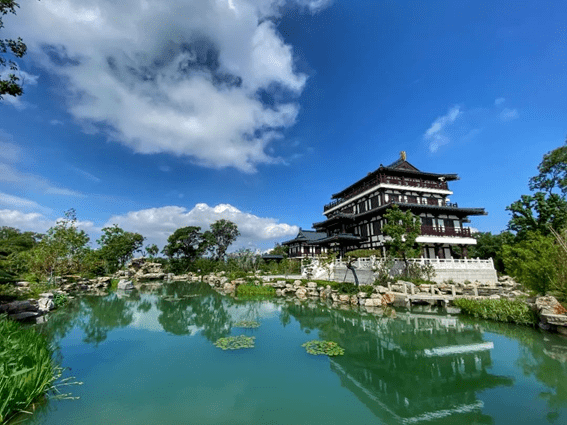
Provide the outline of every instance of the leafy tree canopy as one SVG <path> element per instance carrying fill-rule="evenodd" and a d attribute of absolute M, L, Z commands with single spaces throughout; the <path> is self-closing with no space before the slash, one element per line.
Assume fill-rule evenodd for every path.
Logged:
<path fill-rule="evenodd" d="M 392 205 L 384 215 L 387 222 L 382 228 L 384 235 L 388 237 L 386 241 L 386 245 L 389 251 L 390 255 L 404 259 L 417 257 L 422 253 L 419 244 L 416 244 L 416 239 L 421 233 L 421 219 L 413 214 L 408 210 L 404 212 L 400 209 L 398 205 Z"/>
<path fill-rule="evenodd" d="M 550 234 L 549 226 L 559 232 L 567 225 L 567 202 L 564 198 L 557 194 L 547 194 L 543 192 L 538 192 L 533 195 L 522 195 L 520 200 L 516 201 L 506 208 L 512 215 L 508 225 L 508 229 L 515 232 L 519 240 L 525 239 L 527 233 L 537 231 L 544 235 Z"/>
<path fill-rule="evenodd" d="M 12 55 L 19 59 L 25 55 L 27 48 L 22 39 L 0 39 L 0 100 L 5 95 L 20 96 L 23 92 L 19 77 L 13 73 L 18 70 L 17 64 L 6 56 Z M 15 0 L 0 0 L 0 29 L 4 27 L 2 17 L 7 14 L 16 14 L 16 9 L 20 6 Z M 2 71 L 6 66 L 11 72 L 6 75 Z"/>
<path fill-rule="evenodd" d="M 101 238 L 97 241 L 101 247 L 101 257 L 106 261 L 108 272 L 113 272 L 122 267 L 133 257 L 134 253 L 140 250 L 143 245 L 144 237 L 140 234 L 125 231 L 115 224 L 113 226 L 103 228 Z"/>
<path fill-rule="evenodd" d="M 236 224 L 228 220 L 222 219 L 211 224 L 209 232 L 205 232 L 207 237 L 211 243 L 210 250 L 214 258 L 218 260 L 223 259 L 229 246 L 233 243 L 240 234 Z"/>
<path fill-rule="evenodd" d="M 530 189 L 534 191 L 539 190 L 544 191 L 551 194 L 554 189 L 559 190 L 564 198 L 567 193 L 567 139 L 565 144 L 545 154 L 542 161 L 538 167 L 539 174 L 531 178 L 529 184 Z"/>
<path fill-rule="evenodd" d="M 188 260 L 193 260 L 199 257 L 204 253 L 208 246 L 208 240 L 201 232 L 201 228 L 196 226 L 188 226 L 177 229 L 173 234 L 169 236 L 168 241 L 163 250 L 163 253 L 170 258 L 182 258 Z"/>
<path fill-rule="evenodd" d="M 478 244 L 469 246 L 469 256 L 472 258 L 479 258 L 484 259 L 493 258 L 495 267 L 497 271 L 503 273 L 504 271 L 504 264 L 502 258 L 502 247 L 513 243 L 514 239 L 514 235 L 510 232 L 503 232 L 494 235 L 490 232 L 480 232 L 473 235 Z"/>
<path fill-rule="evenodd" d="M 154 258 L 159 253 L 159 249 L 157 245 L 155 244 L 151 244 L 147 246 L 146 246 L 145 250 L 151 258 Z"/>

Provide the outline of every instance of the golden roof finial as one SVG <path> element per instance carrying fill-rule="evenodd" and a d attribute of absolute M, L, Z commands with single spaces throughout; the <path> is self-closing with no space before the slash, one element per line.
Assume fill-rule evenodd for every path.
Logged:
<path fill-rule="evenodd" d="M 401 160 L 406 161 L 407 156 L 405 151 L 401 151 L 400 154 L 400 156 Z"/>

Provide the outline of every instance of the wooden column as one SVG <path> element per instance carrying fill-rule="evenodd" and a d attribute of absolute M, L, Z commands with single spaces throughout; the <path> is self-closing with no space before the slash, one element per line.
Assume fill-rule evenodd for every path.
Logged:
<path fill-rule="evenodd" d="M 468 257 L 468 249 L 466 245 L 463 245 L 462 248 L 463 256 L 466 260 Z"/>

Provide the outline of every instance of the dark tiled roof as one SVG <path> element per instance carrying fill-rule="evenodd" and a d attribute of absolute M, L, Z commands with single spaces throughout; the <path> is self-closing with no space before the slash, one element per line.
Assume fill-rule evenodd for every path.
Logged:
<path fill-rule="evenodd" d="M 344 234 L 333 235 L 329 237 L 326 237 L 315 242 L 318 244 L 332 242 L 335 241 L 349 241 L 358 242 L 362 241 L 362 237 L 356 235 L 343 233 Z"/>
<path fill-rule="evenodd" d="M 298 234 L 294 239 L 282 242 L 283 245 L 286 245 L 298 242 L 305 242 L 309 243 L 326 237 L 328 235 L 324 232 L 320 232 L 307 230 L 300 230 Z"/>

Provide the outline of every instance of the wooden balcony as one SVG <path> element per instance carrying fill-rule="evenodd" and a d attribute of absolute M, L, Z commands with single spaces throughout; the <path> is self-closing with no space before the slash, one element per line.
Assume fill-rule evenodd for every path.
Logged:
<path fill-rule="evenodd" d="M 429 189 L 448 190 L 448 186 L 446 182 L 418 179 L 408 179 L 404 177 L 395 177 L 382 174 L 368 181 L 363 185 L 347 193 L 341 198 L 324 205 L 324 212 L 347 200 L 381 183 L 384 184 L 390 184 L 409 187 L 416 187 Z"/>
<path fill-rule="evenodd" d="M 431 236 L 442 236 L 465 237 L 472 237 L 470 228 L 466 227 L 462 228 L 446 227 L 438 227 L 434 226 L 422 225 L 421 228 L 421 234 Z"/>

